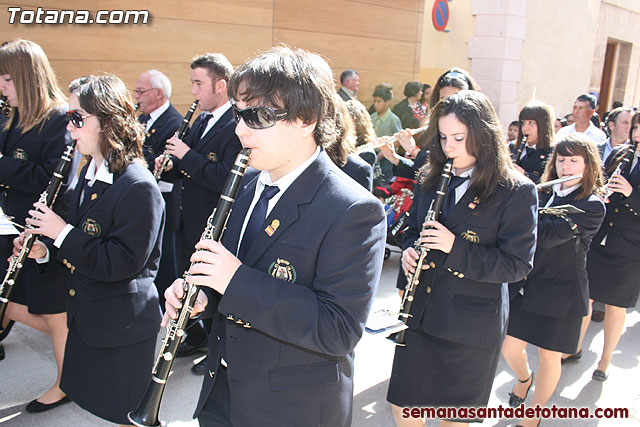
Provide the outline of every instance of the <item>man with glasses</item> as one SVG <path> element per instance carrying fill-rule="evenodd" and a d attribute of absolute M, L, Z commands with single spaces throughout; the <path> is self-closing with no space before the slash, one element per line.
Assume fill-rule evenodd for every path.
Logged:
<path fill-rule="evenodd" d="M 142 73 L 137 80 L 134 95 L 140 114 L 138 118 L 145 128 L 145 142 L 143 146 L 143 154 L 150 170 L 154 171 L 154 159 L 164 151 L 165 142 L 175 133 L 184 118 L 174 107 L 169 100 L 172 93 L 172 86 L 168 77 L 158 70 L 149 70 Z M 164 291 L 179 274 L 178 265 L 178 246 L 180 218 L 181 181 L 170 183 L 166 181 L 160 181 L 159 186 L 166 204 L 166 222 L 163 236 L 162 253 L 158 272 L 155 281 L 160 297 L 160 304 L 164 306 L 163 295 Z"/>
<path fill-rule="evenodd" d="M 227 94 L 227 86 L 234 68 L 224 55 L 209 53 L 194 57 L 191 64 L 192 93 L 199 102 L 198 106 L 203 112 L 195 121 L 183 141 L 174 136 L 166 141 L 166 147 L 172 158 L 163 177 L 170 179 L 182 178 L 181 227 L 183 234 L 178 267 L 180 272 L 187 270 L 190 264 L 189 260 L 205 228 L 207 219 L 217 204 L 221 191 L 235 159 L 241 148 L 240 142 L 235 133 L 236 125 Z M 206 350 L 208 326 L 204 329 L 199 321 L 188 328 L 188 335 L 179 348 L 177 356 L 186 356 Z M 203 374 L 206 370 L 206 362 L 202 361 L 192 369 L 194 373 Z M 158 168 L 162 160 L 162 156 L 156 158 L 154 167 Z"/>
<path fill-rule="evenodd" d="M 202 317 L 213 316 L 208 365 L 195 415 L 201 426 L 291 426 L 314 425 L 345 427 L 351 424 L 353 393 L 353 349 L 361 337 L 382 267 L 385 241 L 385 224 L 383 206 L 366 190 L 339 170 L 323 149 L 336 139 L 335 112 L 335 88 L 329 66 L 319 55 L 280 47 L 272 49 L 241 65 L 228 84 L 237 123 L 236 131 L 244 147 L 251 149 L 250 164 L 254 169 L 245 174 L 221 243 L 208 240 L 196 245 L 204 251 L 196 252 L 188 281 L 202 286 L 194 312 L 207 308 Z M 166 292 L 167 312 L 163 322 L 175 317 L 182 286 L 177 280 Z"/>

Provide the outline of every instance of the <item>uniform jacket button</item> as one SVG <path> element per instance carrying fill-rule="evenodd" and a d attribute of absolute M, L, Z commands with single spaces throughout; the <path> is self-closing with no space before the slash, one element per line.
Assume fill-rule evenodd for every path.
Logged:
<path fill-rule="evenodd" d="M 76 293 L 75 288 L 74 290 L 73 288 L 69 290 L 69 294 L 71 297 L 75 296 Z"/>

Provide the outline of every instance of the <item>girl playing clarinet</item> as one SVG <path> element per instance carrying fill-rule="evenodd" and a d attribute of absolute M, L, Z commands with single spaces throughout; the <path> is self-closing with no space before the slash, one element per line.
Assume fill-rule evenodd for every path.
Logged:
<path fill-rule="evenodd" d="M 35 203 L 27 223 L 34 228 L 32 232 L 49 238 L 34 245 L 29 256 L 46 265 L 59 260 L 67 268 L 66 284 L 68 289 L 67 308 L 69 329 L 62 372 L 61 389 L 78 405 L 97 416 L 117 424 L 128 424 L 126 413 L 138 404 L 149 382 L 160 318 L 157 290 L 153 283 L 159 263 L 164 214 L 164 202 L 153 176 L 147 169 L 142 153 L 143 132 L 135 117 L 133 101 L 123 82 L 115 76 L 91 76 L 70 95 L 67 127 L 80 152 L 91 160 L 83 169 L 71 199 L 66 221 L 41 203 Z M 14 241 L 17 251 L 21 243 L 19 238 Z"/>
<path fill-rule="evenodd" d="M 534 185 L 513 169 L 497 116 L 487 97 L 477 91 L 461 91 L 440 101 L 432 112 L 428 137 L 431 161 L 420 170 L 419 183 L 410 213 L 409 228 L 404 241 L 399 286 L 404 289 L 405 275 L 415 274 L 417 253 L 413 246 L 416 241 L 428 249 L 427 270 L 422 272 L 411 309 L 405 338 L 406 346 L 397 346 L 387 399 L 392 403 L 394 418 L 398 426 L 424 426 L 424 419 L 403 418 L 403 407 L 483 407 L 487 405 L 500 354 L 500 348 L 505 335 L 508 313 L 508 282 L 521 280 L 531 269 L 535 243 L 537 199 Z M 436 195 L 435 189 L 447 159 L 453 159 L 453 174 L 444 197 L 442 212 L 437 221 L 423 222 Z M 442 425 L 455 425 L 478 420 L 454 419 L 442 421 Z"/>

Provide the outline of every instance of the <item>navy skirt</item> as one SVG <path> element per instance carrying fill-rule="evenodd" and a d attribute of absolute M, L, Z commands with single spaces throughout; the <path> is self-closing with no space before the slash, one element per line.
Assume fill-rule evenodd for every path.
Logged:
<path fill-rule="evenodd" d="M 590 298 L 609 305 L 626 308 L 632 308 L 636 306 L 640 292 L 640 261 L 636 258 L 627 258 L 613 252 L 594 242 L 591 246 L 587 259 L 587 269 L 589 281 Z"/>
<path fill-rule="evenodd" d="M 397 346 L 394 359 L 387 398 L 390 403 L 402 407 L 486 407 L 488 402 L 500 355 L 500 346 L 487 348 L 470 347 L 432 336 L 423 332 L 409 329 L 405 334 L 406 346 Z M 465 422 L 474 421 L 482 422 L 482 420 L 464 420 Z"/>
<path fill-rule="evenodd" d="M 155 356 L 156 336 L 134 344 L 111 348 L 94 348 L 84 342 L 72 323 L 67 340 L 61 380 L 61 389 L 82 408 L 99 417 L 117 424 L 131 424 L 127 418 L 127 414 L 138 406 L 151 381 L 151 372 Z"/>
<path fill-rule="evenodd" d="M 518 294 L 511 300 L 509 322 L 507 335 L 520 339 L 543 349 L 570 354 L 576 353 L 577 349 L 583 316 L 579 316 L 560 318 L 553 317 L 525 311 L 522 306 L 523 296 Z"/>

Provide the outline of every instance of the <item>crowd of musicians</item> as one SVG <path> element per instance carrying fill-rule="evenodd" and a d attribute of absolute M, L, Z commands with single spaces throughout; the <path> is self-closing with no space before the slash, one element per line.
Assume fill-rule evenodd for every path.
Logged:
<path fill-rule="evenodd" d="M 17 321 L 49 335 L 58 369 L 49 389 L 26 406 L 26 412 L 44 412 L 71 401 L 98 417 L 123 426 L 137 421 L 126 416 L 139 405 L 150 383 L 161 325 L 170 326 L 183 309 L 186 284 L 200 286 L 185 335 L 175 354 L 161 354 L 158 359 L 208 353 L 194 370 L 205 375 L 194 415 L 202 426 L 350 426 L 352 416 L 354 348 L 362 335 L 382 269 L 389 219 L 383 203 L 402 190 L 413 197 L 404 231 L 397 285 L 401 298 L 413 277 L 420 277 L 405 320 L 404 345 L 397 345 L 387 397 L 397 426 L 424 425 L 425 420 L 402 417 L 405 407 L 486 407 L 501 355 L 515 377 L 509 405 L 545 406 L 555 391 L 563 363 L 579 361 L 594 299 L 605 305 L 604 345 L 593 380 L 604 381 L 624 325 L 626 308 L 635 307 L 639 295 L 640 203 L 640 166 L 635 148 L 640 138 L 640 114 L 621 106 L 609 112 L 601 127 L 592 123 L 596 99 L 586 94 L 575 100 L 571 125 L 556 119 L 553 108 L 535 99 L 520 111 L 515 139 L 509 144 L 489 99 L 469 74 L 458 67 L 445 71 L 433 87 L 410 81 L 403 91 L 406 98 L 391 110 L 393 90 L 388 84 L 377 85 L 369 112 L 356 98 L 360 78 L 353 69 L 342 73 L 338 91 L 332 71 L 320 55 L 284 47 L 272 48 L 234 69 L 223 54 L 202 54 L 192 59 L 190 75 L 195 102 L 185 119 L 171 104 L 171 81 L 157 69 L 142 72 L 133 91 L 111 74 L 80 76 L 63 91 L 41 46 L 28 40 L 13 40 L 0 45 L 0 94 L 5 104 L 0 119 L 0 204 L 5 220 L 28 230 L 18 235 L 0 236 L 1 271 L 22 249 L 29 234 L 37 236 L 15 283 L 0 328 L 0 342 Z M 234 203 L 221 239 L 210 240 L 201 237 L 220 198 Z M 75 147 L 60 193 L 51 206 L 40 197 L 70 147 Z M 237 195 L 225 194 L 225 183 L 242 148 L 250 150 L 249 170 L 242 177 Z M 539 367 L 529 365 L 526 345 L 539 347 Z M 454 425 L 483 420 L 443 419 L 441 425 Z M 540 419 L 524 418 L 518 425 L 536 426 Z M 202 112 L 189 124 L 195 106 Z"/>

